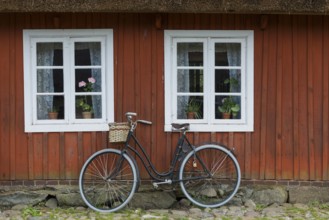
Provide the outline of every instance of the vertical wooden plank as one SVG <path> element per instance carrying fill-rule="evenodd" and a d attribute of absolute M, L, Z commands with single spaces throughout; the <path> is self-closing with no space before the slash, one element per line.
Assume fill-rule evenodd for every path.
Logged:
<path fill-rule="evenodd" d="M 66 166 L 65 160 L 66 162 L 65 155 L 65 136 L 64 132 L 60 132 L 59 143 L 59 160 L 60 168 L 59 166 L 60 174 L 60 179 L 64 179 L 66 178 L 65 174 Z"/>
<path fill-rule="evenodd" d="M 77 179 L 78 177 L 78 161 L 77 156 L 78 158 L 77 141 L 77 134 L 75 133 L 65 133 L 65 139 L 64 143 L 65 149 L 65 174 L 65 178 L 70 180 L 71 179 Z"/>
<path fill-rule="evenodd" d="M 33 142 L 33 136 L 30 132 L 28 135 L 28 176 L 29 180 L 33 180 L 34 178 L 34 159 Z"/>
<path fill-rule="evenodd" d="M 253 23 L 254 22 L 254 26 L 251 27 L 254 29 L 254 86 L 254 127 L 255 131 L 252 135 L 252 147 L 251 152 L 252 158 L 250 158 L 251 162 L 251 179 L 258 179 L 260 174 L 260 135 L 259 131 L 261 130 L 261 88 L 262 80 L 261 82 L 262 76 L 262 66 L 261 62 L 262 58 L 262 50 L 263 40 L 262 31 L 260 30 L 258 25 L 256 26 L 255 24 L 259 24 L 260 15 L 254 17 Z"/>
<path fill-rule="evenodd" d="M 283 16 L 282 23 L 283 29 L 282 27 L 283 44 L 283 48 L 282 52 L 283 58 L 282 63 L 284 68 L 282 74 L 283 74 L 282 87 L 282 109 L 280 110 L 282 114 L 282 121 L 285 123 L 282 123 L 282 170 L 282 175 L 283 179 L 293 179 L 293 136 L 292 138 L 293 131 L 293 124 L 292 120 L 293 116 L 292 112 L 293 112 L 292 104 L 293 102 L 292 97 L 293 92 L 291 88 L 293 83 L 292 80 L 292 43 L 291 20 L 291 16 Z"/>
<path fill-rule="evenodd" d="M 15 99 L 11 98 L 16 96 L 15 84 L 16 80 L 16 69 L 15 54 L 17 49 L 16 46 L 16 29 L 15 25 L 16 21 L 16 17 L 13 13 L 10 16 L 10 24 L 9 37 L 10 41 L 9 45 L 10 51 L 9 56 L 10 62 L 9 79 L 9 87 L 10 85 L 9 94 L 10 102 L 8 106 L 9 108 L 9 114 L 8 118 L 10 119 L 8 123 L 9 123 L 9 130 L 8 128 L 9 134 L 9 140 L 10 156 L 8 157 L 10 161 L 10 179 L 13 180 L 16 178 L 16 163 L 15 159 L 16 151 L 15 145 L 16 147 L 16 128 L 15 130 L 16 119 L 15 115 L 16 109 L 16 103 Z"/>
<path fill-rule="evenodd" d="M 158 42 L 157 38 L 157 34 L 159 30 L 163 31 L 162 28 L 167 19 L 164 15 L 154 14 L 152 17 L 152 21 L 154 22 L 151 27 L 150 30 L 151 45 L 150 52 L 153 56 L 150 57 L 151 84 L 150 87 L 151 96 L 150 98 L 151 102 L 150 109 L 151 112 L 149 116 L 152 122 L 151 131 L 151 139 L 150 137 L 151 145 L 151 150 L 152 160 L 157 168 L 160 169 L 159 159 L 159 150 L 161 150 L 160 143 L 157 138 L 158 137 L 157 133 L 161 131 L 158 128 L 158 120 L 157 116 L 159 113 L 157 106 L 158 102 L 157 101 L 157 94 L 161 87 L 157 88 L 156 89 L 158 78 L 159 73 L 157 68 L 159 64 L 158 62 L 159 56 L 157 44 Z M 161 26 L 156 28 L 156 22 L 159 21 Z"/>
<path fill-rule="evenodd" d="M 313 45 L 312 50 L 312 58 L 311 63 L 312 61 L 313 83 L 314 83 L 313 88 L 313 119 L 314 139 L 315 173 L 315 180 L 322 180 L 322 164 L 323 146 L 322 139 L 323 133 L 322 134 L 323 125 L 322 127 L 323 119 L 322 115 L 323 105 L 323 84 L 321 83 L 323 80 L 323 71 L 322 66 L 323 68 L 322 62 L 328 62 L 323 60 L 323 25 L 322 16 L 313 16 L 311 24 L 312 24 Z"/>
<path fill-rule="evenodd" d="M 48 179 L 60 179 L 60 137 L 59 133 L 48 133 L 48 139 L 47 148 L 48 146 L 47 165 L 48 166 L 47 175 Z"/>
<path fill-rule="evenodd" d="M 298 36 L 296 46 L 298 45 L 296 54 L 297 58 L 298 66 L 298 75 L 299 73 L 298 80 L 299 80 L 298 85 L 298 133 L 299 173 L 299 179 L 304 180 L 309 180 L 309 160 L 308 137 L 308 127 L 307 122 L 308 124 L 307 101 L 307 65 L 308 67 L 307 60 L 307 47 L 301 47 L 300 45 L 308 45 L 307 32 L 307 16 L 299 16 L 298 19 L 298 32 L 295 34 Z"/>
<path fill-rule="evenodd" d="M 266 127 L 263 128 L 266 129 L 265 152 L 265 179 L 275 179 L 276 152 L 276 139 L 275 135 L 276 131 L 276 101 L 276 89 L 277 61 L 276 59 L 277 55 L 277 41 L 278 37 L 277 22 L 277 18 L 274 16 L 267 16 L 267 26 L 265 30 L 268 32 L 268 51 L 267 78 L 267 92 L 266 99 L 268 100 L 266 104 L 267 108 L 266 113 Z"/>
<path fill-rule="evenodd" d="M 253 156 L 251 152 L 252 152 L 251 147 L 252 149 L 252 140 L 251 133 L 248 132 L 246 135 L 245 151 L 244 156 L 245 154 L 244 162 L 245 160 L 244 167 L 245 167 L 244 171 L 246 171 L 242 174 L 242 178 L 244 173 L 244 179 L 250 179 L 252 178 L 251 173 L 252 173 L 251 169 L 251 163 Z"/>
<path fill-rule="evenodd" d="M 81 169 L 85 161 L 84 159 L 83 142 L 83 134 L 82 132 L 78 132 L 77 137 L 77 154 L 78 166 L 78 170 L 82 170 Z"/>
<path fill-rule="evenodd" d="M 276 178 L 278 179 L 282 179 L 282 147 L 282 116 L 281 112 L 282 104 L 282 92 L 283 68 L 282 53 L 283 47 L 282 30 L 282 26 L 281 28 L 282 22 L 280 16 L 276 16 L 278 17 L 278 46 L 277 69 L 277 73 L 276 102 L 277 103 L 276 110 L 276 147 Z"/>
<path fill-rule="evenodd" d="M 83 163 L 91 156 L 94 151 L 92 145 L 92 140 L 91 133 L 84 132 L 86 133 L 81 133 L 82 137 L 82 150 L 83 152 L 81 156 L 82 156 L 82 163 Z"/>
<path fill-rule="evenodd" d="M 42 179 L 48 179 L 49 168 L 48 163 L 49 165 L 48 150 L 48 133 L 43 133 L 42 138 L 42 157 L 39 158 L 40 162 L 42 159 Z"/>
<path fill-rule="evenodd" d="M 308 62 L 307 71 L 307 102 L 308 124 L 308 142 L 310 162 L 309 168 L 310 176 L 310 180 L 315 180 L 315 154 L 314 149 L 315 147 L 314 142 L 313 113 L 314 115 L 313 106 L 314 105 L 313 98 L 313 69 L 312 54 L 312 50 L 310 49 L 307 52 L 307 64 Z M 308 16 L 307 25 L 308 28 L 307 33 L 308 41 L 307 45 L 308 49 L 313 47 L 313 45 L 312 22 L 312 16 Z"/>
<path fill-rule="evenodd" d="M 293 142 L 294 154 L 293 158 L 294 164 L 293 175 L 294 173 L 294 179 L 298 179 L 300 175 L 299 172 L 300 169 L 299 164 L 300 163 L 299 156 L 299 131 L 298 133 L 299 125 L 299 120 L 298 116 L 299 112 L 299 95 L 298 91 L 299 85 L 299 75 L 298 54 L 298 37 L 299 39 L 298 32 L 299 34 L 298 29 L 297 22 L 299 17 L 294 15 L 292 23 L 292 35 L 293 41 L 292 39 L 293 55 L 293 63 L 292 61 L 293 69 L 293 87 L 292 85 L 293 91 Z"/>
<path fill-rule="evenodd" d="M 152 80 L 154 84 L 152 82 L 152 92 L 154 95 L 154 100 L 152 108 L 157 109 L 153 113 L 152 120 L 156 122 L 152 126 L 152 130 L 156 133 L 155 138 L 156 151 L 153 153 L 157 156 L 154 158 L 157 162 L 157 166 L 159 170 L 163 170 L 168 167 L 168 163 L 165 167 L 165 163 L 161 161 L 163 157 L 162 155 L 171 155 L 171 148 L 168 143 L 170 138 L 170 134 L 168 132 L 164 132 L 164 111 L 165 107 L 164 98 L 164 77 L 163 73 L 164 67 L 164 34 L 162 29 L 153 30 L 154 34 L 154 38 L 152 38 L 153 43 L 152 54 L 156 54 L 156 57 L 152 56 L 152 65 L 157 75 L 152 74 Z M 168 23 L 169 15 L 165 15 L 163 18 L 164 24 Z"/>
<path fill-rule="evenodd" d="M 261 107 L 260 116 L 261 123 L 260 132 L 260 168 L 259 173 L 260 171 L 259 178 L 261 179 L 265 179 L 266 157 L 266 141 L 267 133 L 266 135 L 267 127 L 267 117 L 266 119 L 267 113 L 267 97 L 268 91 L 267 93 L 268 83 L 268 70 L 269 60 L 268 62 L 269 56 L 268 52 L 269 48 L 269 37 L 268 30 L 263 30 L 262 33 L 262 58 L 260 63 L 259 64 L 261 67 L 261 100 L 261 104 L 260 109 Z M 266 16 L 264 17 L 260 17 L 260 19 L 267 19 L 268 17 Z"/>
<path fill-rule="evenodd" d="M 251 132 L 247 132 L 245 135 L 245 139 L 244 158 L 244 171 L 242 174 L 242 178 L 249 179 L 251 179 L 252 176 L 251 175 L 252 171 L 250 170 L 252 169 L 251 162 L 252 161 L 254 156 L 252 153 L 252 146 L 253 148 L 252 141 L 252 134 Z M 252 26 L 253 22 L 255 18 L 255 14 L 254 16 L 248 16 L 248 19 L 245 20 L 246 29 L 253 29 Z M 255 76 L 253 77 L 256 77 L 256 73 Z M 256 63 L 255 61 L 254 63 Z"/>
<path fill-rule="evenodd" d="M 23 87 L 24 89 L 23 70 L 23 43 L 22 28 L 30 28 L 31 24 L 30 19 L 30 14 L 15 14 L 16 18 L 15 27 L 15 47 L 14 51 L 15 57 L 13 58 L 14 62 L 12 69 L 14 67 L 15 81 L 11 83 L 15 90 L 15 95 L 11 98 L 15 104 L 15 109 L 11 110 L 14 113 L 13 118 L 9 118 L 14 124 L 14 129 L 13 133 L 15 140 L 15 145 L 10 147 L 15 148 L 15 158 L 11 158 L 15 164 L 15 179 L 29 179 L 29 153 L 28 134 L 24 132 L 24 94 Z"/>
<path fill-rule="evenodd" d="M 33 139 L 32 143 L 33 153 L 33 165 L 34 179 L 42 179 L 43 177 L 43 159 L 42 161 L 43 155 L 43 143 L 44 145 L 43 137 L 44 137 L 43 133 L 35 133 L 32 135 Z"/>
<path fill-rule="evenodd" d="M 0 178 L 5 179 L 10 179 L 10 164 L 11 164 L 9 160 L 10 156 L 10 130 L 8 129 L 10 112 L 9 105 L 10 107 L 10 101 L 11 97 L 7 95 L 10 90 L 10 74 L 10 61 L 10 16 L 6 15 L 0 15 L 0 42 L 1 40 L 0 49 L 0 53 L 4 55 L 0 60 L 0 75 L 3 83 L 0 89 L 0 101 L 1 99 L 0 108 L 0 160 L 1 158 L 0 164 L 1 168 L 0 169 Z"/>
<path fill-rule="evenodd" d="M 323 110 L 322 114 L 323 120 L 322 124 L 323 128 L 322 136 L 323 150 L 323 156 L 322 154 L 323 162 L 323 171 L 322 176 L 323 174 L 323 180 L 328 180 L 329 176 L 329 68 L 327 60 L 329 60 L 329 26 L 329 20 L 324 18 L 323 21 L 324 21 L 323 28 L 324 33 L 323 34 L 323 63 L 322 61 L 323 69 Z"/>
<path fill-rule="evenodd" d="M 140 75 L 140 77 L 136 77 L 138 85 L 136 85 L 137 90 L 140 95 L 139 99 L 140 99 L 138 106 L 136 105 L 141 119 L 152 120 L 152 84 L 152 57 L 152 41 L 152 30 L 155 26 L 155 16 L 151 14 L 144 14 L 140 15 L 138 23 L 135 25 L 138 25 L 138 36 L 134 39 L 138 39 L 138 42 L 135 41 L 136 45 L 136 57 L 138 57 L 135 64 L 136 68 L 136 75 Z M 150 155 L 152 162 L 155 162 L 152 151 L 155 146 L 153 146 L 151 141 L 152 139 L 151 132 L 153 127 L 144 125 L 140 127 L 140 133 L 141 140 L 145 147 L 146 152 Z"/>

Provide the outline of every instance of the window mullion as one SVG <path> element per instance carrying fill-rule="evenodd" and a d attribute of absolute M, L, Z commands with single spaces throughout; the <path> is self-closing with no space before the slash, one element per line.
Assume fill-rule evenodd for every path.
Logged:
<path fill-rule="evenodd" d="M 69 37 L 68 36 L 65 40 L 64 45 L 65 45 L 64 50 L 64 73 L 65 71 L 64 77 L 65 97 L 65 113 L 66 117 L 65 118 L 68 123 L 71 124 L 74 118 L 74 114 L 75 102 L 73 97 L 74 93 L 73 92 L 75 87 L 74 87 L 72 82 L 74 81 L 74 75 L 72 71 L 72 44 Z"/>
<path fill-rule="evenodd" d="M 37 120 L 37 51 L 36 46 L 37 42 L 34 38 L 32 41 L 31 50 L 31 57 L 32 55 L 31 61 L 32 65 L 31 66 L 31 71 L 32 75 L 31 79 L 32 81 L 31 86 L 32 100 L 32 112 L 31 117 L 32 115 L 32 120 L 33 124 L 36 124 Z"/>
<path fill-rule="evenodd" d="M 207 83 L 205 87 L 207 89 L 206 92 L 205 96 L 206 96 L 208 104 L 208 111 L 209 113 L 207 118 L 207 122 L 208 124 L 212 122 L 214 120 L 215 116 L 215 112 L 214 105 L 215 107 L 214 82 L 215 82 L 214 75 L 214 42 L 210 39 L 212 38 L 208 38 L 207 59 L 207 72 L 208 73 L 204 74 L 207 78 Z"/>

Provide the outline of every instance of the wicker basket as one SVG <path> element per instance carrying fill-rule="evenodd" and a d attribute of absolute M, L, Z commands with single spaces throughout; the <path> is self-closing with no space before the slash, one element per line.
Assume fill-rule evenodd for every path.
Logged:
<path fill-rule="evenodd" d="M 110 124 L 109 125 L 109 142 L 113 143 L 120 142 L 125 142 L 129 131 L 130 127 L 128 123 L 112 123 Z"/>

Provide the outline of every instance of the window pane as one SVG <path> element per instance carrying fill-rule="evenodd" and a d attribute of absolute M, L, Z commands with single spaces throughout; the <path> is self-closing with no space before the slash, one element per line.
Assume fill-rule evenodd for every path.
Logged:
<path fill-rule="evenodd" d="M 216 70 L 215 71 L 215 91 L 216 93 L 225 92 L 225 93 L 232 92 L 241 92 L 241 70 L 239 69 L 230 69 L 232 70 L 224 69 L 218 69 Z"/>
<path fill-rule="evenodd" d="M 203 66 L 203 43 L 177 43 L 177 66 Z"/>
<path fill-rule="evenodd" d="M 203 80 L 204 82 L 203 75 L 203 70 L 194 69 L 190 69 L 188 70 L 178 70 L 177 79 L 177 91 L 180 92 L 203 92 Z"/>
<path fill-rule="evenodd" d="M 239 43 L 216 43 L 215 46 L 215 66 L 241 66 L 241 44 Z"/>
<path fill-rule="evenodd" d="M 92 65 L 93 66 L 97 65 L 101 65 L 101 43 L 99 42 L 75 42 L 75 65 L 78 66 L 88 66 Z"/>
<path fill-rule="evenodd" d="M 53 43 L 38 43 L 36 44 L 37 50 L 37 66 L 62 66 L 63 64 L 63 47 L 62 43 L 55 43 L 51 42 Z"/>
<path fill-rule="evenodd" d="M 241 119 L 241 97 L 239 96 L 216 96 L 215 99 L 215 118 L 218 119 Z M 227 116 L 227 117 L 225 116 L 226 114 Z"/>
<path fill-rule="evenodd" d="M 76 118 L 79 119 L 84 118 L 84 119 L 88 118 L 84 116 L 83 113 L 84 112 L 91 112 L 91 118 L 102 118 L 102 102 L 101 97 L 100 95 L 96 95 L 90 96 L 92 95 L 87 95 L 85 96 L 76 96 Z"/>
<path fill-rule="evenodd" d="M 178 96 L 177 99 L 177 119 L 202 119 L 204 114 L 203 113 L 203 96 Z"/>
<path fill-rule="evenodd" d="M 58 119 L 64 119 L 64 96 L 44 95 L 38 95 L 37 98 L 37 119 L 39 120 Z M 58 113 L 56 117 L 57 118 L 51 118 L 53 117 L 49 114 L 48 113 L 51 112 L 56 112 Z"/>
<path fill-rule="evenodd" d="M 37 71 L 37 92 L 40 93 L 63 92 L 64 85 L 63 76 L 63 69 L 40 69 L 38 70 Z"/>
<path fill-rule="evenodd" d="M 76 92 L 101 92 L 101 84 L 102 80 L 101 75 L 101 69 L 95 69 L 97 68 L 93 69 L 76 69 L 75 74 L 75 86 Z"/>

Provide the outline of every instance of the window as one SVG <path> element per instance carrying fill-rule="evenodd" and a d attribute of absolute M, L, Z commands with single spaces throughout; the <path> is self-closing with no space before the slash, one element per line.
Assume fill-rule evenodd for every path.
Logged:
<path fill-rule="evenodd" d="M 24 46 L 24 89 L 25 111 L 25 132 L 34 132 L 73 131 L 97 131 L 108 130 L 108 122 L 113 121 L 114 114 L 113 91 L 113 34 L 112 30 L 94 30 L 24 30 L 23 34 Z"/>
<path fill-rule="evenodd" d="M 187 30 L 171 31 L 165 31 L 165 32 L 165 131 L 171 131 L 171 123 L 190 123 L 190 127 L 191 131 L 203 131 L 207 132 L 218 131 L 253 131 L 253 31 L 185 31 Z"/>

